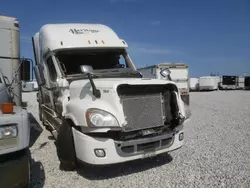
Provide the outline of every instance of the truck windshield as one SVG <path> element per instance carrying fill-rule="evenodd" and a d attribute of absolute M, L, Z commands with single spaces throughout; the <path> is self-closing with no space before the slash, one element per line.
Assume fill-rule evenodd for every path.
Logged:
<path fill-rule="evenodd" d="M 95 74 L 99 77 L 137 77 L 141 74 L 134 70 L 133 65 L 125 50 L 114 50 L 110 49 L 102 50 L 98 50 L 75 50 L 61 51 L 56 53 L 56 58 L 60 65 L 61 69 L 66 77 L 79 76 L 81 75 L 81 68 L 80 70 L 81 65 L 87 65 L 92 66 Z"/>

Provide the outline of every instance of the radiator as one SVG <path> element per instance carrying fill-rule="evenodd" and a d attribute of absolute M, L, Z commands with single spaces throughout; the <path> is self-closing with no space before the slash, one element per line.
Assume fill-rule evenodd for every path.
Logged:
<path fill-rule="evenodd" d="M 157 94 L 140 95 L 132 96 L 122 96 L 121 99 L 124 113 L 127 124 L 124 128 L 125 128 L 125 131 L 131 131 L 149 128 L 158 127 L 163 125 L 164 123 L 163 102 L 163 98 L 160 92 Z"/>

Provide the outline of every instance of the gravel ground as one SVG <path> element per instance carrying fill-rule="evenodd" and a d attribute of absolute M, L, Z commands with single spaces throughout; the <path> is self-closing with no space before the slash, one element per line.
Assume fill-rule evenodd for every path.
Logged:
<path fill-rule="evenodd" d="M 128 187 L 160 187 L 164 188 L 171 187 L 185 188 L 190 187 L 206 188 L 213 187 L 235 187 L 250 188 L 250 91 L 216 91 L 214 92 L 201 92 L 191 93 L 191 101 L 192 119 L 185 124 L 185 144 L 182 148 L 167 155 L 163 155 L 150 159 L 140 160 L 122 164 L 99 168 L 83 168 L 76 172 L 64 172 L 59 169 L 59 162 L 56 153 L 56 149 L 50 133 L 40 127 L 41 123 L 38 118 L 38 113 L 36 99 L 36 93 L 24 93 L 23 101 L 28 101 L 32 127 L 32 145 L 31 149 L 32 161 L 32 183 L 34 188 L 62 188 L 70 187 L 74 188 L 87 187 L 95 188 Z"/>

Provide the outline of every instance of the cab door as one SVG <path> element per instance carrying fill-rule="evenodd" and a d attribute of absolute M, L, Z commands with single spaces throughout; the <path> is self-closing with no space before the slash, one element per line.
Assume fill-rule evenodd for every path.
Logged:
<path fill-rule="evenodd" d="M 43 86 L 43 104 L 44 118 L 51 123 L 53 122 L 55 117 L 57 117 L 55 106 L 55 103 L 58 91 L 59 90 L 57 80 L 60 74 L 61 73 L 57 70 L 55 61 L 53 61 L 53 57 L 50 53 L 45 59 L 45 68 L 47 73 L 47 77 L 45 86 Z"/>

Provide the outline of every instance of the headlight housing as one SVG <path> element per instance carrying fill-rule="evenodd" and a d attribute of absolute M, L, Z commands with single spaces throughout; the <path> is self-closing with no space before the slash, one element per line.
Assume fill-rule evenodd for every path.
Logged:
<path fill-rule="evenodd" d="M 0 129 L 0 139 L 6 139 L 13 138 L 17 137 L 18 133 L 18 129 L 16 125 L 4 125 L 6 126 L 1 126 Z"/>
<path fill-rule="evenodd" d="M 88 109 L 86 113 L 86 118 L 88 126 L 93 127 L 118 127 L 119 125 L 117 119 L 111 114 L 105 111 L 98 109 Z"/>

